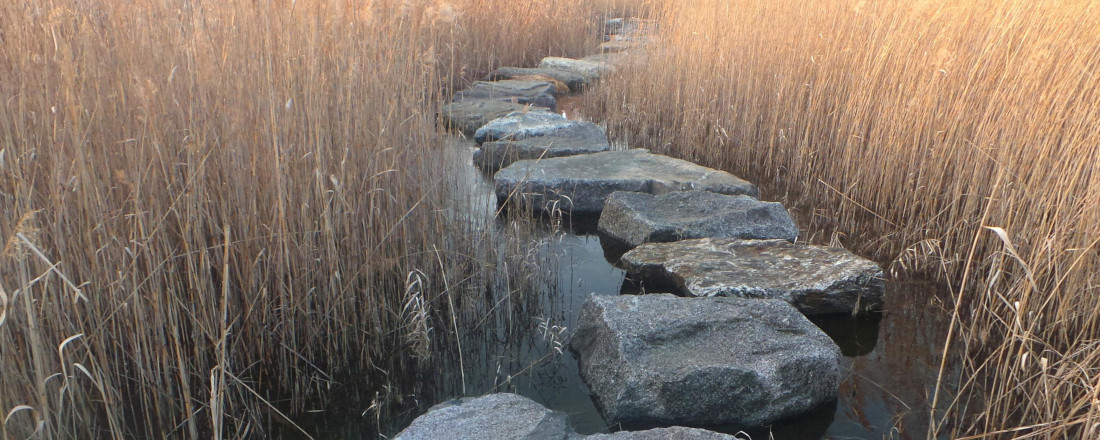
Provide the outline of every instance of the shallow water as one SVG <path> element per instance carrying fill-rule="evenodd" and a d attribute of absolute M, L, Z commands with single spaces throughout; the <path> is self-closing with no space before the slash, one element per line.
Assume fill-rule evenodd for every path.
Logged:
<path fill-rule="evenodd" d="M 411 408 L 403 412 L 371 413 L 372 396 L 356 395 L 352 383 L 339 403 L 347 410 L 306 416 L 299 422 L 319 438 L 378 439 L 377 425 L 386 436 L 394 434 L 435 403 L 463 396 L 478 396 L 495 392 L 515 392 L 569 415 L 573 429 L 582 434 L 646 428 L 609 426 L 600 414 L 578 372 L 577 361 L 566 345 L 584 301 L 591 295 L 637 294 L 640 288 L 613 264 L 625 251 L 619 244 L 596 233 L 594 219 L 542 219 L 523 231 L 532 247 L 531 251 L 507 261 L 497 264 L 531 277 L 522 289 L 502 282 L 465 306 L 459 305 L 461 321 L 454 324 L 462 336 L 458 345 L 446 338 L 447 329 L 437 327 L 437 358 L 416 371 L 405 371 L 406 377 L 388 379 L 406 384 L 391 406 Z M 841 346 L 843 379 L 837 400 L 795 419 L 743 432 L 741 427 L 706 427 L 752 439 L 925 439 L 929 402 L 938 366 L 940 344 L 946 331 L 945 313 L 937 302 L 937 284 L 916 280 L 888 280 L 885 311 L 861 316 L 830 316 L 811 319 Z M 494 214 L 497 207 L 491 179 L 473 166 L 470 159 L 474 143 L 453 138 L 447 152 L 454 155 L 451 178 L 456 194 L 462 194 L 450 208 L 452 217 L 470 222 L 475 228 L 488 228 L 500 234 L 511 234 L 515 225 Z M 292 433 L 283 432 L 282 438 L 300 438 Z"/>
<path fill-rule="evenodd" d="M 887 304 L 883 312 L 859 316 L 830 316 L 811 319 L 838 343 L 844 356 L 842 366 L 845 375 L 837 401 L 823 406 L 810 414 L 763 429 L 747 431 L 752 438 L 815 439 L 888 438 L 924 438 L 930 396 L 934 385 L 939 355 L 938 341 L 943 340 L 945 313 L 936 306 L 936 284 L 915 280 L 890 280 L 887 285 Z M 577 360 L 567 348 L 559 354 L 549 337 L 537 333 L 531 337 L 467 350 L 467 395 L 474 396 L 496 391 L 511 391 L 531 398 L 550 408 L 568 413 L 574 429 L 582 434 L 619 430 L 602 419 L 577 371 Z M 580 308 L 588 296 L 637 293 L 637 288 L 614 263 L 624 251 L 617 243 L 596 233 L 594 219 L 564 219 L 559 230 L 550 219 L 546 219 L 536 233 L 546 234 L 538 249 L 540 261 L 558 261 L 555 279 L 538 293 L 548 325 L 563 328 L 562 340 L 574 329 Z M 491 179 L 466 163 L 465 178 L 478 192 L 477 200 L 494 200 Z M 740 427 L 709 427 L 732 434 L 741 431 Z M 473 144 L 461 143 L 456 147 L 472 151 Z"/>

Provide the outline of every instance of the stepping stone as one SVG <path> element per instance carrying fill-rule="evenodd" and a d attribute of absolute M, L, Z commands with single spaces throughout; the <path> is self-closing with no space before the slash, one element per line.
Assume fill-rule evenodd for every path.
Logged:
<path fill-rule="evenodd" d="M 555 69 L 531 68 L 509 67 L 502 67 L 492 72 L 487 76 L 487 80 L 495 81 L 519 78 L 527 78 L 541 76 L 551 78 L 564 84 L 569 88 L 571 92 L 579 92 L 585 87 L 587 82 L 583 76 L 577 73 Z"/>
<path fill-rule="evenodd" d="M 507 101 L 485 100 L 468 100 L 457 102 L 453 102 L 443 105 L 440 110 L 440 116 L 444 126 L 462 132 L 470 137 L 481 127 L 493 120 L 518 111 L 523 111 L 529 108 L 529 105 L 513 103 Z"/>
<path fill-rule="evenodd" d="M 687 191 L 657 195 L 633 192 L 615 192 L 608 197 L 599 220 L 599 231 L 632 247 L 648 242 L 667 242 L 699 238 L 779 239 L 794 241 L 798 236 L 798 229 L 782 204 L 773 202 L 764 202 L 748 196 L 729 196 L 703 191 Z"/>
<path fill-rule="evenodd" d="M 624 254 L 619 263 L 629 272 L 643 278 L 673 284 L 683 294 L 697 297 L 732 296 L 779 299 L 790 303 L 807 315 L 856 312 L 881 309 L 885 286 L 882 269 L 873 262 L 857 256 L 842 248 L 796 244 L 781 240 L 746 240 L 705 238 L 667 243 L 646 243 Z"/>
<path fill-rule="evenodd" d="M 610 434 L 597 434 L 584 437 L 587 440 L 742 440 L 734 436 L 701 429 L 681 427 L 670 427 L 668 428 L 660 428 L 643 431 L 623 431 Z"/>
<path fill-rule="evenodd" d="M 606 31 L 606 39 L 610 41 L 628 41 L 651 36 L 657 33 L 658 27 L 657 21 L 653 20 L 634 18 L 616 18 L 607 20 L 605 27 Z"/>
<path fill-rule="evenodd" d="M 580 373 L 592 392 L 599 408 L 610 423 L 649 424 L 761 426 L 809 411 L 838 397 L 840 350 L 830 338 L 790 305 L 778 300 L 734 298 L 682 298 L 667 294 L 612 296 L 592 295 L 583 307 L 570 347 L 578 354 Z"/>
<path fill-rule="evenodd" d="M 585 78 L 586 83 L 591 83 L 596 81 L 603 75 L 613 70 L 613 66 L 603 62 L 591 61 L 557 57 L 545 57 L 541 62 L 539 68 L 561 70 L 578 74 Z"/>
<path fill-rule="evenodd" d="M 564 413 L 550 410 L 528 398 L 513 394 L 501 393 L 475 398 L 457 399 L 434 406 L 427 413 L 416 418 L 411 425 L 396 436 L 394 440 L 481 439 L 485 440 L 542 439 L 562 440 L 569 439 L 573 432 Z"/>
<path fill-rule="evenodd" d="M 494 171 L 507 166 L 518 160 L 527 159 L 544 159 L 608 151 L 610 147 L 605 130 L 600 126 L 590 122 L 579 122 L 575 125 L 570 125 L 536 137 L 528 137 L 516 140 L 485 142 L 473 155 L 474 163 L 484 169 Z"/>
<path fill-rule="evenodd" d="M 514 102 L 520 104 L 525 104 L 552 109 L 556 108 L 556 88 L 552 83 L 545 81 L 519 80 L 504 80 L 492 82 L 479 81 L 469 88 L 456 93 L 451 100 L 455 102 L 474 100 L 494 100 Z"/>
<path fill-rule="evenodd" d="M 569 120 L 560 114 L 547 111 L 535 110 L 537 111 L 514 112 L 502 117 L 493 120 L 476 130 L 474 134 L 475 141 L 479 144 L 487 142 L 502 140 L 518 140 L 526 138 L 543 136 L 571 128 L 579 127 L 579 122 Z"/>
<path fill-rule="evenodd" d="M 616 191 L 630 191 L 657 194 L 689 190 L 703 190 L 724 194 L 758 196 L 760 192 L 754 185 L 728 173 L 666 156 L 652 154 L 645 150 L 636 149 L 625 151 L 613 151 L 576 156 L 554 158 L 537 161 L 525 160 L 518 161 L 497 172 L 494 177 L 496 195 L 499 201 L 508 200 L 513 194 L 528 206 L 542 210 L 552 206 L 580 214 L 595 214 L 603 210 L 606 197 Z"/>
<path fill-rule="evenodd" d="M 599 47 L 601 53 L 610 53 L 627 52 L 638 47 L 638 43 L 626 41 L 611 41 L 602 43 Z"/>
<path fill-rule="evenodd" d="M 616 52 L 612 53 L 601 53 L 587 56 L 581 59 L 582 61 L 586 61 L 602 63 L 608 65 L 618 65 L 623 63 L 630 54 L 626 52 Z"/>

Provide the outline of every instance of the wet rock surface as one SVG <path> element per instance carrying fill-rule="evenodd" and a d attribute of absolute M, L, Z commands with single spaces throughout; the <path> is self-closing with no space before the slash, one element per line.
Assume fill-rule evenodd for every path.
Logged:
<path fill-rule="evenodd" d="M 778 299 L 790 303 L 806 314 L 851 313 L 855 311 L 876 310 L 882 307 L 885 284 L 881 268 L 873 262 L 857 256 L 842 248 L 796 244 L 781 240 L 748 240 L 703 238 L 666 243 L 649 243 L 641 245 L 623 255 L 619 263 L 629 272 L 644 279 L 656 280 L 674 285 L 683 294 L 696 297 L 729 296 Z"/>
<path fill-rule="evenodd" d="M 563 440 L 571 438 L 572 432 L 564 413 L 553 411 L 527 398 L 515 394 L 501 393 L 475 398 L 457 399 L 434 406 L 426 413 L 415 419 L 410 426 L 396 436 L 395 440 L 480 439 L 485 440 Z"/>
<path fill-rule="evenodd" d="M 702 191 L 687 191 L 655 195 L 632 192 L 616 192 L 609 196 L 599 220 L 599 231 L 632 247 L 648 242 L 667 242 L 699 238 L 780 239 L 794 241 L 798 235 L 798 229 L 785 208 L 780 203 L 760 201 L 750 196 L 731 196 Z"/>
<path fill-rule="evenodd" d="M 444 126 L 461 132 L 467 135 L 472 135 L 481 127 L 493 120 L 526 109 L 530 106 L 505 101 L 487 100 L 467 100 L 458 102 L 453 102 L 443 105 L 440 110 L 440 116 Z"/>
<path fill-rule="evenodd" d="M 700 429 L 681 427 L 671 427 L 669 428 L 660 428 L 643 431 L 624 431 L 611 434 L 597 434 L 584 437 L 587 440 L 735 440 L 738 438 L 733 436 Z"/>
<path fill-rule="evenodd" d="M 790 305 L 780 300 L 733 298 L 682 298 L 667 294 L 632 296 L 591 296 L 583 307 L 577 330 L 569 345 L 578 355 L 580 370 L 606 419 L 611 423 L 760 426 L 805 412 L 836 398 L 839 381 L 839 350 L 830 338 Z"/>
<path fill-rule="evenodd" d="M 531 159 L 544 159 L 608 151 L 610 146 L 605 130 L 592 122 L 578 122 L 573 124 L 543 133 L 539 136 L 527 137 L 521 139 L 486 142 L 473 155 L 474 163 L 483 169 L 493 171 L 507 166 L 518 160 Z"/>
<path fill-rule="evenodd" d="M 569 88 L 571 92 L 580 92 L 587 84 L 585 77 L 577 73 L 558 69 L 538 68 L 501 67 L 489 74 L 486 79 L 492 81 L 506 80 L 516 78 L 524 78 L 534 76 L 542 76 L 551 78 L 564 84 Z"/>
<path fill-rule="evenodd" d="M 759 196 L 759 190 L 753 185 L 731 174 L 666 156 L 652 154 L 645 150 L 637 149 L 549 159 L 539 161 L 521 160 L 497 172 L 494 177 L 495 189 L 499 201 L 506 200 L 513 193 L 528 206 L 538 210 L 545 210 L 552 205 L 566 211 L 593 214 L 602 212 L 606 197 L 617 190 L 661 194 L 677 191 L 702 190 L 725 194 Z"/>
<path fill-rule="evenodd" d="M 504 80 L 492 82 L 482 81 L 477 82 L 472 86 L 455 94 L 451 100 L 455 102 L 474 100 L 498 100 L 530 105 L 552 109 L 556 108 L 556 88 L 553 83 L 545 81 L 527 80 Z"/>
<path fill-rule="evenodd" d="M 539 68 L 561 70 L 578 74 L 585 78 L 586 83 L 591 83 L 596 81 L 603 75 L 610 72 L 614 67 L 603 62 L 557 57 L 546 57 L 540 63 Z"/>
<path fill-rule="evenodd" d="M 488 142 L 502 140 L 518 140 L 526 138 L 543 136 L 578 126 L 579 122 L 569 120 L 560 114 L 548 111 L 539 110 L 514 112 L 492 120 L 475 131 L 474 139 L 479 145 Z"/>

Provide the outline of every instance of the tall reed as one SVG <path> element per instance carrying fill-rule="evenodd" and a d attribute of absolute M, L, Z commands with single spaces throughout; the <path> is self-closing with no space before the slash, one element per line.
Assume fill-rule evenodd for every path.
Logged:
<path fill-rule="evenodd" d="M 1090 1 L 1033 2 L 1020 0 L 976 1 L 909 0 L 896 2 L 830 0 L 821 2 L 736 0 L 702 0 L 690 2 L 664 2 L 659 8 L 662 42 L 650 50 L 648 60 L 623 70 L 589 101 L 589 114 L 604 114 L 613 131 L 651 148 L 739 173 L 778 189 L 773 195 L 813 207 L 813 226 L 847 245 L 890 265 L 896 273 L 938 273 L 951 285 L 958 308 L 947 355 L 963 363 L 958 378 L 944 377 L 941 386 L 960 381 L 960 400 L 939 397 L 931 435 L 985 434 L 990 437 L 1084 438 L 1100 436 L 1100 309 L 1098 241 L 1100 234 L 1100 83 L 1100 6 Z"/>
<path fill-rule="evenodd" d="M 412 368 L 431 343 L 430 325 L 445 328 L 454 287 L 482 279 L 462 275 L 487 270 L 484 253 L 495 251 L 468 226 L 448 217 L 443 144 L 435 126 L 435 105 L 447 93 L 501 64 L 527 65 L 546 55 L 579 55 L 594 47 L 592 8 L 580 0 L 547 3 L 530 0 L 414 0 L 136 1 L 19 0 L 0 4 L 0 370 L 0 438 L 248 437 L 269 435 L 271 421 L 293 423 L 293 413 L 348 375 L 382 377 Z M 377 380 L 368 386 L 380 391 L 388 384 Z"/>

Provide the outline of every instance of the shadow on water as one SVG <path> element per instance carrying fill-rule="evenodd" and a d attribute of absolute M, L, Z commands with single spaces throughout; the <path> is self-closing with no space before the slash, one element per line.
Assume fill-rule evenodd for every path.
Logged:
<path fill-rule="evenodd" d="M 530 280 L 496 283 L 458 314 L 459 339 L 445 337 L 449 323 L 437 323 L 438 358 L 400 373 L 404 379 L 390 378 L 395 383 L 417 383 L 411 390 L 395 396 L 407 411 L 383 414 L 368 409 L 378 400 L 348 392 L 343 398 L 348 414 L 306 415 L 303 422 L 319 438 L 369 439 L 378 437 L 366 427 L 378 425 L 384 435 L 393 435 L 434 404 L 462 396 L 477 396 L 495 392 L 515 392 L 568 415 L 575 431 L 586 434 L 641 427 L 607 426 L 579 375 L 576 358 L 566 346 L 582 305 L 589 295 L 635 294 L 655 290 L 628 279 L 615 264 L 626 250 L 622 244 L 596 233 L 596 218 L 539 218 L 529 231 L 530 252 L 497 262 L 511 271 L 501 274 L 502 278 L 528 272 Z M 764 428 L 714 427 L 707 428 L 757 439 L 911 439 L 924 438 L 940 352 L 939 343 L 946 332 L 945 314 L 936 302 L 936 283 L 893 279 L 887 283 L 887 303 L 883 312 L 859 316 L 825 316 L 811 319 L 841 346 L 843 379 L 838 399 L 802 416 Z M 452 150 L 463 152 L 455 181 L 474 189 L 453 215 L 507 234 L 515 225 L 492 215 L 495 205 L 491 178 L 474 169 L 468 158 L 474 144 L 459 140 Z"/>

